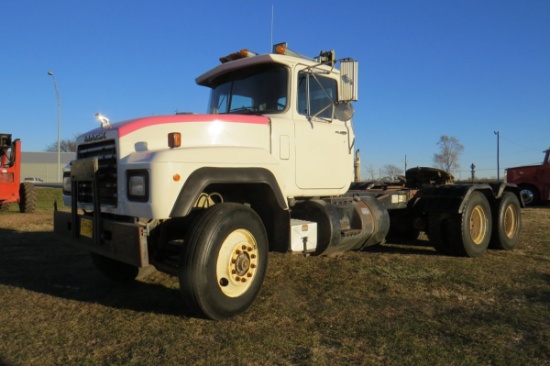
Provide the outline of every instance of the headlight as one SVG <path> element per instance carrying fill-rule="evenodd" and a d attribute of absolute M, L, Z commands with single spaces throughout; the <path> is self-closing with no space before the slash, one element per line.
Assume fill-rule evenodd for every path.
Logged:
<path fill-rule="evenodd" d="M 71 181 L 70 172 L 64 172 L 63 175 L 63 193 L 70 196 L 72 188 Z"/>
<path fill-rule="evenodd" d="M 148 201 L 148 193 L 149 189 L 148 184 L 148 175 L 147 171 L 141 170 L 137 171 L 127 171 L 127 185 L 128 199 L 135 201 Z"/>

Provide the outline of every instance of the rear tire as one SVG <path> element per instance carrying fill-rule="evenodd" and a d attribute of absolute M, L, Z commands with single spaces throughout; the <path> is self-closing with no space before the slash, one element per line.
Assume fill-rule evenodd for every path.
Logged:
<path fill-rule="evenodd" d="M 464 206 L 462 213 L 450 218 L 447 223 L 447 232 L 450 245 L 453 254 L 461 256 L 476 257 L 483 255 L 487 251 L 491 237 L 492 227 L 492 222 L 491 209 L 487 199 L 483 193 L 475 190 L 470 196 Z"/>
<path fill-rule="evenodd" d="M 510 192 L 505 192 L 499 201 L 496 210 L 496 215 L 494 219 L 494 225 L 492 239 L 490 246 L 492 248 L 509 250 L 515 248 L 519 241 L 519 237 L 521 230 L 522 223 L 521 216 L 521 208 L 520 203 L 516 195 Z"/>
<path fill-rule="evenodd" d="M 244 312 L 252 305 L 259 293 L 266 273 L 268 246 L 267 234 L 261 220 L 255 211 L 241 204 L 229 203 L 222 203 L 211 207 L 198 217 L 184 243 L 179 276 L 180 288 L 188 315 L 217 320 L 225 319 Z"/>
<path fill-rule="evenodd" d="M 34 184 L 30 183 L 21 183 L 19 193 L 20 197 L 19 204 L 20 212 L 25 213 L 31 213 L 35 211 L 36 207 L 36 192 Z"/>

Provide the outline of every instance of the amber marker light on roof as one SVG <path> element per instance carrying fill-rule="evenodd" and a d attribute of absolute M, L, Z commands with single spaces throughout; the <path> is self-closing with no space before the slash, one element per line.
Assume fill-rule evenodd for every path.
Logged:
<path fill-rule="evenodd" d="M 279 44 L 275 46 L 275 51 L 279 54 L 283 54 L 283 56 L 286 52 L 286 44 Z"/>
<path fill-rule="evenodd" d="M 241 49 L 240 51 L 232 53 L 226 56 L 222 57 L 219 58 L 220 62 L 223 63 L 249 57 L 253 57 L 258 55 L 258 54 L 247 49 Z"/>
<path fill-rule="evenodd" d="M 182 146 L 181 145 L 181 133 L 175 132 L 173 132 L 168 134 L 168 145 L 170 148 L 174 148 Z"/>
<path fill-rule="evenodd" d="M 253 57 L 257 55 L 255 52 L 250 51 L 247 49 L 243 49 L 239 52 L 242 57 Z"/>

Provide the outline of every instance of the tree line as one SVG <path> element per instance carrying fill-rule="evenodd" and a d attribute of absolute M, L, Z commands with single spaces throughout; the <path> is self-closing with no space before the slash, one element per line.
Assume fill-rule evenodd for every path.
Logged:
<path fill-rule="evenodd" d="M 452 174 L 453 171 L 460 169 L 459 158 L 465 148 L 456 137 L 446 135 L 442 135 L 436 145 L 438 146 L 439 152 L 433 154 L 433 166 Z M 400 176 L 404 174 L 404 170 L 393 164 L 386 164 L 377 172 L 373 165 L 371 164 L 366 167 L 368 178 L 374 180 L 378 175 L 378 179 L 392 181 L 397 180 Z"/>

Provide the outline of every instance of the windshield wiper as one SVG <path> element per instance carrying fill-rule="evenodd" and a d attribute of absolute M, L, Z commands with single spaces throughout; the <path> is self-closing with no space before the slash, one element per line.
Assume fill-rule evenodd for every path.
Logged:
<path fill-rule="evenodd" d="M 260 114 L 260 112 L 251 107 L 241 106 L 243 107 L 234 108 L 229 111 L 230 115 L 231 113 L 238 114 Z"/>

